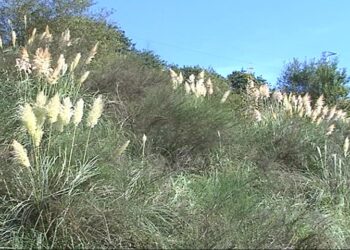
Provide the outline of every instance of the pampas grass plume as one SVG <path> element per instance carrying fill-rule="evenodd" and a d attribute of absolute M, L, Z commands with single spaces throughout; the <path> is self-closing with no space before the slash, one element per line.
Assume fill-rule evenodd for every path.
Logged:
<path fill-rule="evenodd" d="M 74 109 L 73 119 L 73 123 L 76 127 L 81 122 L 83 115 L 84 102 L 82 98 L 80 98 L 77 102 Z"/>
<path fill-rule="evenodd" d="M 30 61 L 28 51 L 24 46 L 21 50 L 21 59 L 26 62 L 29 62 Z"/>
<path fill-rule="evenodd" d="M 330 121 L 334 116 L 336 112 L 336 106 L 333 106 L 329 112 L 327 119 L 327 121 Z"/>
<path fill-rule="evenodd" d="M 147 137 L 144 133 L 142 139 L 143 144 L 144 146 L 147 140 Z"/>
<path fill-rule="evenodd" d="M 206 82 L 206 84 L 208 95 L 212 95 L 214 91 L 213 88 L 213 84 L 210 78 L 208 78 Z"/>
<path fill-rule="evenodd" d="M 260 96 L 264 98 L 269 98 L 270 94 L 269 88 L 268 85 L 264 84 L 265 85 L 261 85 L 259 88 Z"/>
<path fill-rule="evenodd" d="M 47 109 L 47 113 L 49 120 L 49 121 L 51 124 L 56 122 L 60 111 L 60 107 L 61 105 L 59 95 L 56 93 L 49 101 L 46 108 Z"/>
<path fill-rule="evenodd" d="M 281 92 L 279 91 L 274 91 L 272 95 L 272 99 L 279 103 L 281 103 L 283 100 L 283 96 Z"/>
<path fill-rule="evenodd" d="M 31 34 L 31 36 L 28 41 L 28 43 L 27 41 L 28 45 L 32 44 L 35 38 L 37 29 L 35 28 L 34 28 Z"/>
<path fill-rule="evenodd" d="M 190 94 L 191 92 L 191 87 L 187 81 L 186 80 L 184 85 L 186 94 Z"/>
<path fill-rule="evenodd" d="M 332 124 L 328 127 L 326 134 L 327 135 L 331 135 L 333 132 L 335 128 L 335 126 L 336 125 Z"/>
<path fill-rule="evenodd" d="M 47 24 L 45 30 L 40 39 L 42 40 L 44 39 L 48 41 L 48 42 L 52 41 L 52 35 L 49 30 L 49 26 Z"/>
<path fill-rule="evenodd" d="M 61 36 L 61 40 L 63 44 L 64 45 L 69 47 L 72 44 L 70 40 L 70 31 L 71 30 L 67 29 L 63 32 L 62 32 Z"/>
<path fill-rule="evenodd" d="M 195 94 L 197 97 L 202 96 L 206 96 L 207 90 L 204 84 L 204 80 L 205 79 L 201 78 L 197 81 L 195 88 L 196 86 L 195 93 Z"/>
<path fill-rule="evenodd" d="M 81 57 L 81 53 L 77 53 L 74 60 L 73 61 L 70 66 L 70 70 L 71 72 L 75 70 L 75 69 L 79 63 Z"/>
<path fill-rule="evenodd" d="M 170 75 L 172 79 L 173 79 L 177 78 L 177 74 L 173 69 L 169 68 Z"/>
<path fill-rule="evenodd" d="M 37 94 L 36 99 L 35 105 L 41 107 L 45 107 L 45 106 L 47 102 L 47 97 L 43 91 L 41 91 Z"/>
<path fill-rule="evenodd" d="M 41 128 L 37 128 L 37 130 L 36 130 L 34 135 L 33 136 L 33 141 L 35 146 L 38 147 L 39 147 L 44 133 L 42 129 Z"/>
<path fill-rule="evenodd" d="M 220 102 L 223 103 L 225 103 L 227 99 L 231 92 L 231 90 L 227 90 L 224 94 Z"/>
<path fill-rule="evenodd" d="M 90 64 L 92 60 L 95 56 L 96 55 L 99 42 L 97 42 L 91 50 L 88 57 L 85 62 L 86 64 Z"/>
<path fill-rule="evenodd" d="M 262 116 L 259 110 L 255 109 L 254 112 L 254 116 L 255 120 L 259 122 L 262 121 Z"/>
<path fill-rule="evenodd" d="M 49 48 L 41 49 L 43 48 L 38 48 L 35 53 L 34 59 L 33 61 L 34 65 L 34 69 L 40 74 L 45 76 L 49 76 L 51 70 L 50 67 L 51 59 L 51 55 L 48 49 Z"/>
<path fill-rule="evenodd" d="M 15 47 L 16 47 L 16 42 L 17 36 L 14 30 L 12 30 L 11 34 L 12 42 L 12 46 Z"/>
<path fill-rule="evenodd" d="M 102 97 L 100 94 L 94 101 L 93 105 L 89 113 L 87 120 L 87 125 L 91 128 L 92 128 L 97 124 L 98 120 L 102 114 L 103 110 L 103 102 Z"/>
<path fill-rule="evenodd" d="M 61 106 L 60 115 L 59 113 L 62 122 L 62 126 L 63 124 L 64 126 L 69 124 L 72 114 L 72 103 L 69 97 L 67 97 L 63 99 L 63 105 Z"/>
<path fill-rule="evenodd" d="M 30 134 L 33 138 L 35 134 L 37 129 L 37 120 L 32 108 L 30 105 L 31 104 L 26 103 L 22 108 L 21 113 L 21 119 L 23 123 L 29 134 Z"/>
<path fill-rule="evenodd" d="M 117 156 L 119 156 L 123 154 L 127 148 L 130 142 L 130 140 L 127 140 L 118 150 L 117 148 L 116 155 Z"/>
<path fill-rule="evenodd" d="M 177 78 L 178 83 L 181 84 L 183 83 L 184 79 L 182 72 L 180 72 Z"/>
<path fill-rule="evenodd" d="M 80 85 L 84 83 L 87 79 L 90 73 L 90 71 L 86 71 L 81 77 L 79 81 L 79 83 Z"/>
<path fill-rule="evenodd" d="M 200 79 L 204 79 L 205 73 L 206 72 L 202 71 L 198 74 L 197 78 Z"/>
<path fill-rule="evenodd" d="M 26 167 L 30 167 L 30 165 L 31 165 L 27 154 L 27 150 L 21 144 L 15 140 L 14 140 L 12 144 L 14 155 L 15 158 L 18 163 Z"/>

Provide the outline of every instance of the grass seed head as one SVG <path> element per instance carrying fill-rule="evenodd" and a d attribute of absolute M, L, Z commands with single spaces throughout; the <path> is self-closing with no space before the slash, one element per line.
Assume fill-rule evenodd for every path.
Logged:
<path fill-rule="evenodd" d="M 200 78 L 201 79 L 197 80 L 195 92 L 195 94 L 197 97 L 202 96 L 206 96 L 207 90 L 204 84 L 204 79 Z"/>
<path fill-rule="evenodd" d="M 100 94 L 94 101 L 94 102 L 90 111 L 88 115 L 87 122 L 88 127 L 92 128 L 97 124 L 98 120 L 101 116 L 103 111 L 103 102 L 102 97 Z"/>
<path fill-rule="evenodd" d="M 49 121 L 51 124 L 56 122 L 59 114 L 61 105 L 59 95 L 56 93 L 49 101 L 46 108 L 47 109 L 47 113 L 49 120 Z"/>
<path fill-rule="evenodd" d="M 24 46 L 21 50 L 21 59 L 24 61 L 29 63 L 30 60 L 29 57 L 28 51 Z"/>
<path fill-rule="evenodd" d="M 187 81 L 186 80 L 184 85 L 186 94 L 190 94 L 191 92 L 191 87 Z"/>
<path fill-rule="evenodd" d="M 177 78 L 178 84 L 182 84 L 184 80 L 184 78 L 182 72 L 180 72 Z"/>
<path fill-rule="evenodd" d="M 79 62 L 81 58 L 81 53 L 77 53 L 74 60 L 73 61 L 70 66 L 70 72 L 73 72 L 79 63 Z"/>
<path fill-rule="evenodd" d="M 118 156 L 122 155 L 124 153 L 128 146 L 130 142 L 130 140 L 127 140 L 121 147 L 117 149 L 116 154 Z"/>
<path fill-rule="evenodd" d="M 208 95 L 212 95 L 214 91 L 213 88 L 213 84 L 210 78 L 208 78 L 206 82 L 207 92 L 208 90 Z"/>
<path fill-rule="evenodd" d="M 11 36 L 12 45 L 15 49 L 16 46 L 16 42 L 17 38 L 16 32 L 13 30 L 12 29 Z"/>
<path fill-rule="evenodd" d="M 327 136 L 332 134 L 335 128 L 335 125 L 333 124 L 331 124 L 328 128 L 326 132 L 326 134 Z"/>
<path fill-rule="evenodd" d="M 38 72 L 39 75 L 43 75 L 47 77 L 50 75 L 51 71 L 50 65 L 51 63 L 51 55 L 48 49 L 49 48 L 41 49 L 43 48 L 38 48 L 35 53 L 34 59 L 33 61 L 34 65 L 34 69 Z"/>
<path fill-rule="evenodd" d="M 27 154 L 27 150 L 21 144 L 15 140 L 14 140 L 12 144 L 14 156 L 16 161 L 20 164 L 25 167 L 30 167 L 31 165 Z"/>
<path fill-rule="evenodd" d="M 147 137 L 144 133 L 142 139 L 143 144 L 144 146 L 147 140 Z"/>
<path fill-rule="evenodd" d="M 63 104 L 61 105 L 61 109 L 59 114 L 62 124 L 63 125 L 65 126 L 69 124 L 72 114 L 72 103 L 69 97 L 67 97 L 63 99 Z"/>
<path fill-rule="evenodd" d="M 323 119 L 327 116 L 329 109 L 327 105 L 323 107 L 321 111 L 321 115 Z"/>
<path fill-rule="evenodd" d="M 204 80 L 205 75 L 205 71 L 201 71 L 198 75 L 197 78 L 199 79 L 203 79 Z"/>
<path fill-rule="evenodd" d="M 38 127 L 33 136 L 33 141 L 35 146 L 38 147 L 39 147 L 44 133 L 42 129 Z"/>
<path fill-rule="evenodd" d="M 320 95 L 316 102 L 315 107 L 315 109 L 319 112 L 321 112 L 322 109 L 324 104 L 324 97 L 323 95 L 324 94 Z"/>
<path fill-rule="evenodd" d="M 255 109 L 254 112 L 254 117 L 257 122 L 261 122 L 262 120 L 262 116 L 259 110 Z"/>
<path fill-rule="evenodd" d="M 32 44 L 35 38 L 37 29 L 35 27 L 32 31 L 30 38 L 29 38 L 27 43 L 28 45 Z"/>
<path fill-rule="evenodd" d="M 80 98 L 77 102 L 74 109 L 73 119 L 73 123 L 76 127 L 81 122 L 83 115 L 84 102 L 82 98 Z"/>
<path fill-rule="evenodd" d="M 52 34 L 50 32 L 49 27 L 47 24 L 45 30 L 40 38 L 41 40 L 45 40 L 47 42 L 51 42 L 52 40 Z"/>
<path fill-rule="evenodd" d="M 25 104 L 23 108 L 22 106 L 21 113 L 21 119 L 23 123 L 29 134 L 30 134 L 33 138 L 35 134 L 37 129 L 37 120 L 32 108 L 30 104 L 26 103 Z"/>
<path fill-rule="evenodd" d="M 79 81 L 79 83 L 80 85 L 84 83 L 87 79 L 90 73 L 90 71 L 86 71 L 81 77 Z"/>
<path fill-rule="evenodd" d="M 177 74 L 173 69 L 169 68 L 170 76 L 173 80 L 174 79 L 177 78 Z"/>
<path fill-rule="evenodd" d="M 279 91 L 274 91 L 272 95 L 272 99 L 276 101 L 277 103 L 281 103 L 283 100 L 283 96 L 281 92 Z"/>
<path fill-rule="evenodd" d="M 323 117 L 321 115 L 316 121 L 317 126 L 318 125 L 323 121 Z"/>
<path fill-rule="evenodd" d="M 227 99 L 231 92 L 231 90 L 227 90 L 224 94 L 220 102 L 223 103 L 225 103 Z"/>
<path fill-rule="evenodd" d="M 336 111 L 336 106 L 334 106 L 330 109 L 327 119 L 327 121 L 329 121 L 334 118 Z"/>
<path fill-rule="evenodd" d="M 54 84 L 57 83 L 58 80 L 63 69 L 66 64 L 65 63 L 65 59 L 63 54 L 61 54 L 57 62 L 57 65 L 53 72 L 49 77 L 48 79 L 50 84 Z"/>
<path fill-rule="evenodd" d="M 265 85 L 261 85 L 259 88 L 260 96 L 263 98 L 269 98 L 270 94 L 270 91 L 268 85 L 264 84 Z"/>
<path fill-rule="evenodd" d="M 71 41 L 70 40 L 70 31 L 71 30 L 67 29 L 63 32 L 62 31 L 61 38 L 61 42 L 63 45 L 68 47 L 72 45 Z"/>
<path fill-rule="evenodd" d="M 85 62 L 86 64 L 90 64 L 91 62 L 94 58 L 97 52 L 99 42 L 97 42 L 91 50 L 88 56 L 88 57 Z"/>

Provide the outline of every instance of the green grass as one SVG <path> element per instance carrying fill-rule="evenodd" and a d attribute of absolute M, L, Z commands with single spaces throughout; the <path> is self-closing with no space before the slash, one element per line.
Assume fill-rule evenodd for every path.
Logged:
<path fill-rule="evenodd" d="M 74 101 L 82 96 L 87 104 L 83 123 L 75 130 L 73 124 L 64 127 L 63 132 L 56 131 L 47 123 L 43 126 L 44 136 L 40 147 L 34 147 L 18 113 L 20 105 L 33 102 L 39 90 L 45 87 L 45 81 L 40 81 L 35 77 L 23 78 L 8 62 L 14 62 L 17 51 L 7 50 L 0 65 L 0 111 L 2 116 L 0 127 L 0 246 L 6 248 L 179 248 L 187 249 L 230 248 L 350 248 L 349 157 L 344 155 L 343 144 L 349 130 L 348 122 L 336 121 L 336 131 L 327 136 L 326 131 L 330 123 L 324 122 L 319 125 L 310 122 L 309 118 L 288 115 L 281 105 L 274 104 L 269 100 L 253 103 L 243 95 L 232 94 L 224 104 L 219 103 L 224 89 L 209 98 L 197 98 L 192 95 L 186 95 L 182 89 L 172 90 L 169 77 L 159 69 L 150 71 L 133 57 L 117 55 L 108 57 L 108 67 L 99 69 L 100 75 L 94 75 L 88 89 L 68 87 L 76 81 L 68 76 L 54 88 L 64 97 L 70 96 Z M 99 122 L 91 131 L 86 124 L 87 113 L 97 93 L 105 93 L 105 110 Z M 25 146 L 32 164 L 30 168 L 21 167 L 14 157 L 11 145 L 14 138 Z M 253 108 L 259 109 L 263 117 L 260 123 L 250 115 Z M 129 139 L 131 143 L 120 156 L 117 152 Z M 109 84 L 118 78 L 120 73 L 120 83 Z M 68 157 L 73 143 L 72 160 Z M 72 55 L 77 53 L 76 48 L 70 48 Z M 118 75 L 112 71 L 117 64 Z M 148 137 L 143 145 L 143 134 Z M 82 65 L 80 74 L 86 69 Z M 119 92 L 115 86 L 123 88 Z"/>

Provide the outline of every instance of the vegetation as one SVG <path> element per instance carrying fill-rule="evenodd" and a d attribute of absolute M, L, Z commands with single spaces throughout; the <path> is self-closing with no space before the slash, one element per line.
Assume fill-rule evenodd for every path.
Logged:
<path fill-rule="evenodd" d="M 322 94 L 325 96 L 328 103 L 334 103 L 338 100 L 347 96 L 349 92 L 347 85 L 349 78 L 347 77 L 345 69 L 338 69 L 338 64 L 337 59 L 323 54 L 319 60 L 313 59 L 309 61 L 304 61 L 302 62 L 296 59 L 286 65 L 278 81 L 279 87 L 286 92 L 293 92 L 302 94 L 307 92 L 314 98 Z"/>
<path fill-rule="evenodd" d="M 78 11 L 63 20 L 45 17 L 50 25 L 55 23 L 55 29 L 38 22 L 37 32 L 32 32 L 36 26 L 27 26 L 22 39 L 17 39 L 15 30 L 7 29 L 10 33 L 0 49 L 0 111 L 2 115 L 0 128 L 0 246 L 6 248 L 169 248 L 197 249 L 221 248 L 324 248 L 350 248 L 350 223 L 349 118 L 341 107 L 332 104 L 340 95 L 331 89 L 321 89 L 317 92 L 312 88 L 301 91 L 277 89 L 272 92 L 263 80 L 245 72 L 234 72 L 227 78 L 218 75 L 215 71 L 194 66 L 171 68 L 152 52 L 134 50 L 132 44 L 119 29 Z M 49 4 L 66 3 L 70 1 L 53 1 Z M 345 77 L 335 67 L 333 73 Z M 233 91 L 232 85 L 239 86 L 239 91 Z M 91 29 L 90 38 L 84 34 Z"/>
<path fill-rule="evenodd" d="M 253 73 L 246 72 L 246 71 L 242 69 L 241 71 L 234 71 L 230 74 L 227 77 L 228 81 L 229 81 L 232 88 L 236 91 L 240 93 L 246 89 L 247 85 L 251 82 L 253 82 L 255 84 L 260 85 L 267 84 L 267 81 L 260 76 L 256 77 L 255 76 Z"/>

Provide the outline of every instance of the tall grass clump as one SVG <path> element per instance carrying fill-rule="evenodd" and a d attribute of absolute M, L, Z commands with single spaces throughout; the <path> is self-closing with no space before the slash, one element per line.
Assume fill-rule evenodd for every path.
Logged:
<path fill-rule="evenodd" d="M 23 135 L 18 139 L 14 139 L 11 144 L 12 162 L 8 164 L 7 178 L 2 180 L 2 185 L 6 186 L 5 202 L 1 209 L 5 215 L 2 222 L 1 234 L 3 239 L 8 240 L 11 247 L 12 235 L 27 237 L 33 233 L 45 244 L 49 247 L 54 247 L 60 245 L 62 240 L 72 239 L 72 243 L 80 241 L 77 232 L 72 232 L 73 228 L 69 226 L 69 213 L 85 192 L 93 187 L 91 182 L 92 178 L 98 174 L 96 163 L 97 157 L 86 154 L 90 143 L 89 138 L 92 131 L 102 113 L 103 105 L 101 97 L 97 97 L 86 117 L 86 125 L 83 121 L 84 113 L 84 102 L 81 98 L 76 104 L 73 112 L 73 105 L 69 97 L 63 98 L 57 94 L 49 98 L 42 91 L 37 95 L 35 103 L 26 103 L 20 108 L 19 116 L 23 126 Z M 87 140 L 83 145 L 77 145 L 77 133 Z M 69 136 L 70 140 L 59 141 L 60 137 Z M 86 132 L 87 136 L 77 131 Z M 78 238 L 71 238 L 74 234 Z"/>
<path fill-rule="evenodd" d="M 312 101 L 308 94 L 296 96 L 292 94 L 287 94 L 276 91 L 271 93 L 266 85 L 256 87 L 252 84 L 248 86 L 245 98 L 246 106 L 244 113 L 247 119 L 254 125 L 247 127 L 247 135 L 246 140 L 248 144 L 256 144 L 252 148 L 256 150 L 256 156 L 253 156 L 260 166 L 266 167 L 278 164 L 291 170 L 296 169 L 307 171 L 320 171 L 319 166 L 312 163 L 311 155 L 315 152 L 317 146 L 326 142 L 336 144 L 339 139 L 343 137 L 348 124 L 345 112 L 339 109 L 334 106 L 330 108 L 324 104 L 324 99 L 322 95 L 316 100 Z"/>
<path fill-rule="evenodd" d="M 19 91 L 24 101 L 34 99 L 36 94 L 43 90 L 46 95 L 52 95 L 57 92 L 63 95 L 70 95 L 76 98 L 81 88 L 87 79 L 90 73 L 89 65 L 97 53 L 98 42 L 88 52 L 83 54 L 80 52 L 79 39 L 74 39 L 71 37 L 70 30 L 66 29 L 60 36 L 53 35 L 47 25 L 45 30 L 42 34 L 38 34 L 37 29 L 34 27 L 23 42 L 12 47 L 8 47 L 0 52 L 2 55 L 2 62 L 0 65 L 1 70 L 6 74 L 7 78 L 13 81 L 16 86 L 16 91 Z M 17 70 L 13 70 L 14 64 Z"/>

